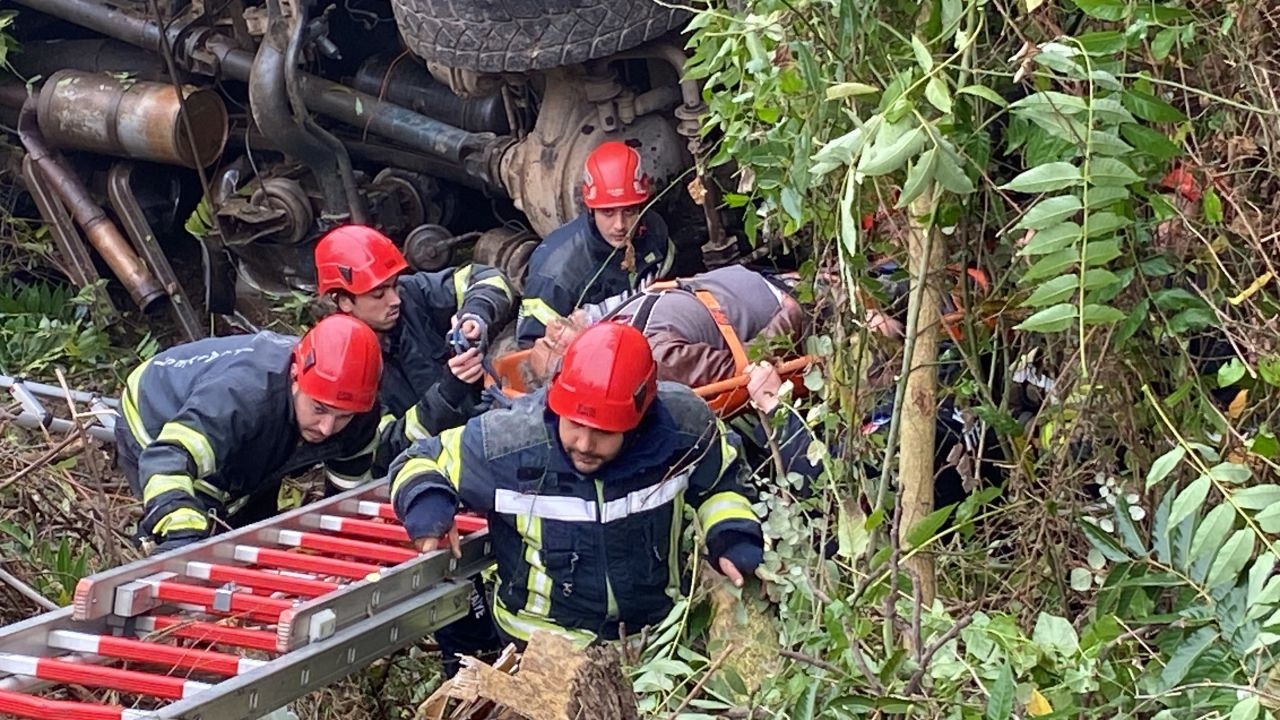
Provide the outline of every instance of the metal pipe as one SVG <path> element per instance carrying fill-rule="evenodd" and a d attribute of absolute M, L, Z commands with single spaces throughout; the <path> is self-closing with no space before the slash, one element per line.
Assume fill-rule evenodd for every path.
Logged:
<path fill-rule="evenodd" d="M 168 80 L 163 63 L 155 54 L 117 40 L 108 38 L 91 39 L 35 41 L 22 43 L 22 52 L 9 59 L 13 66 L 22 76 L 29 77 L 41 76 L 46 78 L 60 70 L 71 69 L 92 72 L 128 73 L 131 79 L 147 81 Z"/>
<path fill-rule="evenodd" d="M 160 27 L 154 23 L 122 11 L 107 3 L 96 3 L 83 0 L 14 0 L 18 4 L 58 18 L 153 52 L 160 51 Z"/>
<path fill-rule="evenodd" d="M 505 134 L 511 131 L 504 101 L 500 94 L 471 98 L 461 98 L 435 79 L 419 60 L 398 54 L 374 55 L 362 64 L 351 81 L 354 88 L 467 131 Z"/>
<path fill-rule="evenodd" d="M 19 139 L 43 177 L 53 188 L 104 260 L 124 285 L 137 305 L 144 310 L 165 294 L 163 289 L 130 247 L 128 242 L 99 206 L 94 203 L 82 183 L 48 148 L 38 128 L 38 100 L 31 97 L 24 105 L 19 115 L 18 128 Z"/>
<path fill-rule="evenodd" d="M 335 219 L 349 217 L 349 206 L 332 150 L 294 122 L 286 89 L 285 74 L 285 52 L 287 41 L 287 28 L 278 0 L 268 0 L 268 26 L 252 65 L 248 80 L 251 111 L 259 130 L 288 155 L 302 162 L 310 169 L 321 188 L 325 215 Z"/>
<path fill-rule="evenodd" d="M 167 83 L 123 81 L 114 75 L 63 69 L 48 77 L 40 93 L 38 116 L 41 134 L 57 147 L 79 149 L 194 168 L 208 166 L 221 155 L 228 131 L 228 115 L 221 98 L 213 90 L 189 87 L 183 89 L 186 98 L 179 98 L 178 89 Z M 184 105 L 197 140 L 194 150 L 180 128 Z"/>
<path fill-rule="evenodd" d="M 363 225 L 369 223 L 362 196 L 358 188 L 347 150 L 337 138 L 316 123 L 309 114 L 301 97 L 297 81 L 297 66 L 307 24 L 307 9 L 305 3 L 295 6 L 293 22 L 285 58 L 285 82 L 296 122 L 306 131 L 329 147 L 336 160 L 352 222 Z"/>

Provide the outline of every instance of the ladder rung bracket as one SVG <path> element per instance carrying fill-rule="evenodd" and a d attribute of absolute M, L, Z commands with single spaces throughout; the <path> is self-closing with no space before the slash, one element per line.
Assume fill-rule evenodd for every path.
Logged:
<path fill-rule="evenodd" d="M 355 580 L 377 578 L 383 569 L 381 566 L 327 557 L 289 550 L 242 545 L 237 545 L 234 552 L 235 561 L 278 569 L 308 572 L 326 576 L 335 576 Z"/>
<path fill-rule="evenodd" d="M 83 685 L 89 687 L 112 689 L 123 692 L 173 700 L 188 698 L 211 687 L 205 683 L 187 680 L 183 678 L 88 664 L 73 663 L 53 658 L 40 658 L 0 652 L 0 672 L 29 676 L 42 680 Z"/>
<path fill-rule="evenodd" d="M 18 717 L 34 720 L 141 720 L 149 714 L 112 705 L 99 705 L 88 703 L 56 700 L 10 691 L 0 691 L 0 712 Z"/>
<path fill-rule="evenodd" d="M 49 646 L 58 649 L 99 655 L 123 660 L 210 673 L 229 677 L 244 673 L 261 665 L 262 661 L 239 657 L 233 654 L 175 646 L 158 642 L 89 634 L 71 631 L 55 631 L 50 633 Z"/>
<path fill-rule="evenodd" d="M 355 582 L 336 595 L 311 600 L 281 614 L 277 628 L 279 652 L 286 652 L 323 638 L 313 631 L 313 625 L 319 626 L 326 613 L 333 613 L 328 625 L 336 632 L 364 619 L 371 613 L 408 599 L 449 578 L 471 575 L 492 563 L 492 550 L 489 532 L 467 535 L 460 542 L 461 558 L 454 558 L 448 549 L 441 549 L 425 555 L 416 555 L 415 560 L 384 571 L 376 582 Z"/>
<path fill-rule="evenodd" d="M 289 530 L 278 530 L 275 540 L 278 544 L 290 547 L 296 547 L 361 559 L 367 561 L 382 562 L 396 565 L 418 557 L 419 553 L 408 548 L 391 546 L 310 532 Z"/>
<path fill-rule="evenodd" d="M 156 616 L 143 616 L 136 619 L 135 629 L 142 633 L 160 632 L 164 635 L 221 645 L 275 652 L 276 646 L 276 632 L 272 630 L 260 630 L 202 621 L 195 621 L 175 616 L 160 615 Z"/>
<path fill-rule="evenodd" d="M 282 592 L 304 598 L 318 597 L 339 588 L 339 584 L 319 580 L 295 577 L 264 571 L 219 564 L 206 563 L 199 561 L 192 561 L 187 563 L 185 575 L 191 578 L 220 583 L 232 582 L 259 590 Z"/>

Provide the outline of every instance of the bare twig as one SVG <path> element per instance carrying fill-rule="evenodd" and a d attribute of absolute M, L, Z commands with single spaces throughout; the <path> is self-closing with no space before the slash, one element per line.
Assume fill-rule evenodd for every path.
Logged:
<path fill-rule="evenodd" d="M 701 692 L 706 683 L 730 655 L 735 648 L 733 643 L 729 643 L 714 661 L 710 663 L 699 680 L 690 690 L 682 701 L 670 715 L 667 720 L 675 720 Z"/>
<path fill-rule="evenodd" d="M 925 674 L 932 658 L 941 647 L 958 636 L 959 632 L 969 625 L 974 618 L 971 612 L 956 622 L 924 651 L 921 662 L 907 684 L 904 694 L 910 696 L 918 693 Z"/>
<path fill-rule="evenodd" d="M 117 545 L 111 535 L 107 498 L 103 481 L 103 474 L 93 453 L 88 450 L 93 444 L 77 410 L 64 374 L 61 368 L 54 369 L 77 434 L 81 439 L 86 452 L 82 453 L 89 467 L 96 491 L 93 495 L 93 505 L 99 517 L 98 527 L 102 537 L 101 544 L 111 567 L 121 564 Z"/>
<path fill-rule="evenodd" d="M 799 652 L 786 649 L 779 650 L 781 656 L 841 675 L 845 674 L 840 668 L 824 660 L 807 655 Z"/>
<path fill-rule="evenodd" d="M 45 597 L 29 585 L 10 573 L 0 567 L 0 580 L 24 597 L 45 610 L 50 611 L 59 609 L 59 606 Z"/>
<path fill-rule="evenodd" d="M 77 435 L 69 434 L 33 462 L 4 480 L 0 482 L 0 491 L 46 465 L 74 442 L 80 439 Z"/>

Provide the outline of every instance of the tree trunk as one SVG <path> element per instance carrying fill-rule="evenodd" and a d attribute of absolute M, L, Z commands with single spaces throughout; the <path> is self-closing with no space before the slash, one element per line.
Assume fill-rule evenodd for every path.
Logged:
<path fill-rule="evenodd" d="M 899 452 L 901 520 L 897 535 L 905 550 L 907 533 L 933 510 L 936 410 L 937 360 L 942 294 L 940 286 L 944 272 L 944 240 L 934 227 L 933 218 L 935 208 L 932 191 L 927 191 L 909 205 L 908 262 L 911 284 L 908 314 L 918 313 L 911 356 L 903 361 L 908 372 L 901 421 Z M 932 555 L 923 551 L 910 558 L 904 566 L 919 581 L 921 597 L 926 607 L 932 603 L 937 589 Z"/>

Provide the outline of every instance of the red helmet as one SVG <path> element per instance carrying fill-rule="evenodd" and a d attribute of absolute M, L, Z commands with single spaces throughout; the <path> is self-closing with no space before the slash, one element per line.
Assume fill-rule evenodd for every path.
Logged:
<path fill-rule="evenodd" d="M 370 227 L 352 224 L 335 228 L 321 238 L 315 247 L 315 263 L 317 270 L 318 294 L 323 295 L 334 290 L 343 290 L 354 295 L 360 295 L 369 292 L 408 267 L 405 258 L 389 237 Z"/>
<path fill-rule="evenodd" d="M 580 424 L 608 432 L 624 432 L 637 427 L 657 393 L 657 369 L 648 342 L 642 333 L 629 325 L 607 322 L 593 326 L 581 333 L 567 348 L 560 371 L 553 380 L 547 398 L 548 407 L 558 415 Z"/>
<path fill-rule="evenodd" d="M 348 315 L 334 314 L 323 319 L 305 335 L 294 348 L 294 376 L 300 390 L 325 405 L 352 412 L 366 412 L 373 408 L 377 396 L 382 363 L 381 349 L 377 336 L 366 324 Z"/>
<path fill-rule="evenodd" d="M 589 208 L 596 209 L 623 207 L 643 203 L 649 199 L 649 177 L 643 172 L 641 156 L 635 149 L 619 141 L 608 141 L 595 148 L 586 159 L 582 192 L 584 204 Z"/>

